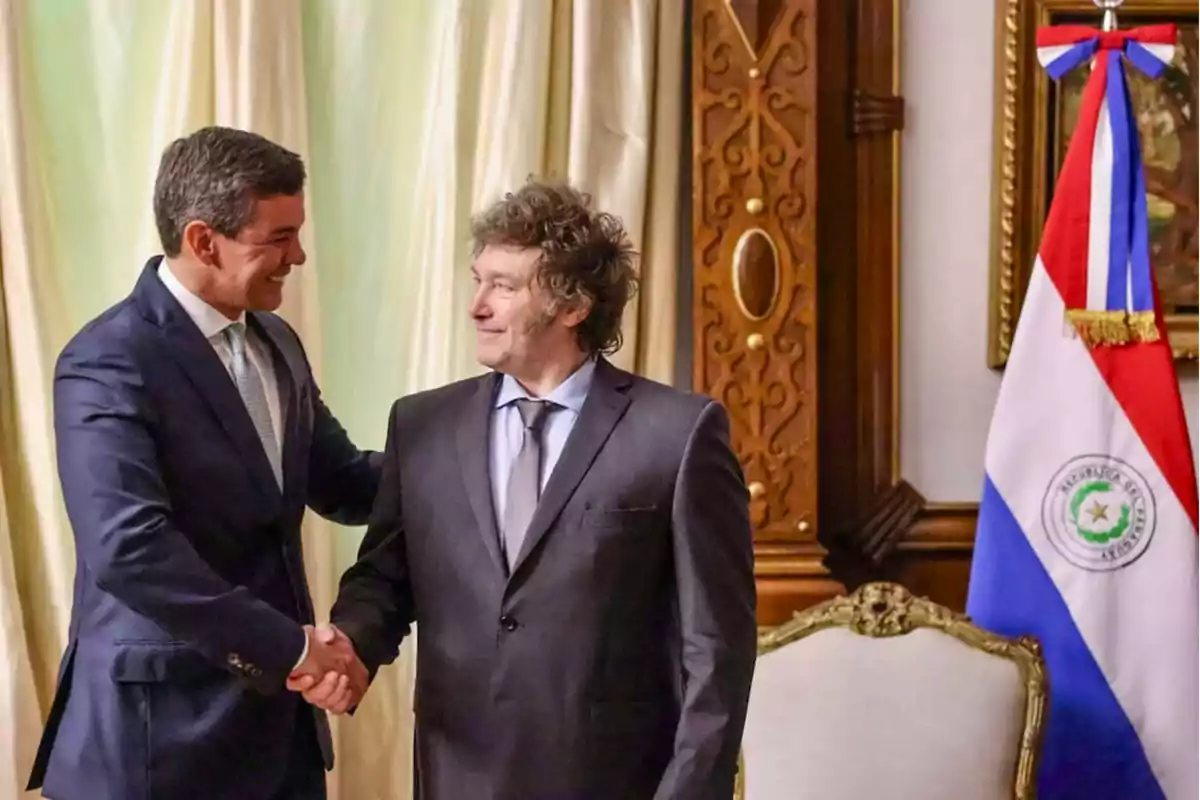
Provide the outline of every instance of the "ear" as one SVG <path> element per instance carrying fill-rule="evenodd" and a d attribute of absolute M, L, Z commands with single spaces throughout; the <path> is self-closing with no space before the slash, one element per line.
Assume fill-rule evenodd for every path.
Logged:
<path fill-rule="evenodd" d="M 203 221 L 193 220 L 186 225 L 183 231 L 182 238 L 183 249 L 192 253 L 196 259 L 208 266 L 219 266 L 216 248 L 215 233 L 211 227 Z"/>
<path fill-rule="evenodd" d="M 572 329 L 580 325 L 588 316 L 592 309 L 593 302 L 591 298 L 585 296 L 579 302 L 572 306 L 563 309 L 559 316 L 560 321 L 567 327 Z"/>

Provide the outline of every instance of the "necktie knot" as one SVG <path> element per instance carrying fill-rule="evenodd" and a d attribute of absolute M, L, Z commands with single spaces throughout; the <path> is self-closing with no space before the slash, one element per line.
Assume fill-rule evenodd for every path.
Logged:
<path fill-rule="evenodd" d="M 528 399 L 517 399 L 515 402 L 525 428 L 535 433 L 539 433 L 544 425 L 547 413 L 556 405 L 548 401 Z"/>
<path fill-rule="evenodd" d="M 244 323 L 240 322 L 233 322 L 224 329 L 224 333 L 235 356 L 239 358 L 244 351 L 246 339 L 246 327 Z"/>

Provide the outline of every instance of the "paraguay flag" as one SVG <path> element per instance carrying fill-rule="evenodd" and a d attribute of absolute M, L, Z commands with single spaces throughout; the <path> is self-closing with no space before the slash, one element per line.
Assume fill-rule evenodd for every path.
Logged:
<path fill-rule="evenodd" d="M 992 420 L 967 611 L 979 625 L 1006 635 L 1034 634 L 1041 641 L 1049 670 L 1050 700 L 1039 774 L 1039 795 L 1047 799 L 1194 800 L 1197 796 L 1198 732 L 1197 482 L 1181 399 L 1150 266 L 1145 183 L 1123 62 L 1156 78 L 1169 61 L 1176 36 L 1172 25 L 1103 33 L 1080 25 L 1039 30 L 1039 57 L 1053 78 L 1091 64 L 1077 124 L 1058 182 Z"/>

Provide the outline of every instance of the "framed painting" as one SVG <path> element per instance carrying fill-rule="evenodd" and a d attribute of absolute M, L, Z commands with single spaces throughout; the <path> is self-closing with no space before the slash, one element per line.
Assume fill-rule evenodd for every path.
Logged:
<path fill-rule="evenodd" d="M 1078 69 L 1058 82 L 1051 81 L 1036 60 L 1035 31 L 1042 25 L 1082 23 L 1099 27 L 1101 14 L 1091 0 L 997 0 L 996 121 L 989 328 L 989 364 L 995 369 L 1005 365 L 1059 169 L 1072 136 L 1087 70 Z M 1151 238 L 1151 260 L 1173 351 L 1178 359 L 1197 359 L 1198 347 L 1197 171 L 1198 151 L 1196 108 L 1197 84 L 1197 0 L 1126 0 L 1118 10 L 1118 28 L 1166 22 L 1176 23 L 1178 35 L 1174 61 L 1156 81 L 1131 68 L 1128 72 L 1145 168 Z"/>

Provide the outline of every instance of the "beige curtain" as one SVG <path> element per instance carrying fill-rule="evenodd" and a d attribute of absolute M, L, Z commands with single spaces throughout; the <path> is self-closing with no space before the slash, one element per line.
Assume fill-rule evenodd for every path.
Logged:
<path fill-rule="evenodd" d="M 60 277 L 49 270 L 39 270 L 29 252 L 39 246 L 49 259 L 55 257 L 56 243 L 50 234 L 51 200 L 42 189 L 43 138 L 35 117 L 28 112 L 28 93 L 20 78 L 29 72 L 32 59 L 23 32 L 27 27 L 23 4 L 0 2 L 0 286 L 3 290 L 4 356 L 0 361 L 0 423 L 5 426 L 0 437 L 0 468 L 6 502 L 0 525 L 13 568 L 12 580 L 0 573 L 6 595 L 16 604 L 11 613 L 23 620 L 23 640 L 6 639 L 5 646 L 19 677 L 22 659 L 31 664 L 34 686 L 17 686 L 10 699 L 13 722 L 0 718 L 0 727 L 14 731 L 20 744 L 15 779 L 22 789 L 21 775 L 32 762 L 33 751 L 26 739 L 36 739 L 37 731 L 22 724 L 33 716 L 41 720 L 49 702 L 68 624 L 74 557 L 58 492 L 48 394 L 55 350 L 64 342 L 68 311 L 63 303 L 38 301 L 58 294 Z"/>
<path fill-rule="evenodd" d="M 21 797 L 28 766 L 32 763 L 37 741 L 32 734 L 40 728 L 41 719 L 37 691 L 22 611 L 13 544 L 20 532 L 29 530 L 36 520 L 27 502 L 28 484 L 20 457 L 18 428 L 14 411 L 13 383 L 4 306 L 0 302 L 0 663 L 5 667 L 0 674 L 0 793 L 7 797 Z M 4 285 L 0 279 L 0 293 Z"/>
<path fill-rule="evenodd" d="M 669 384 L 673 377 L 679 212 L 678 189 L 681 146 L 683 4 L 642 0 L 578 0 L 550 3 L 498 0 L 490 4 L 475 4 L 467 24 L 482 43 L 468 52 L 466 63 L 478 73 L 477 83 L 462 88 L 478 92 L 477 108 L 463 109 L 463 122 L 474 139 L 469 163 L 475 165 L 467 193 L 474 211 L 520 184 L 531 174 L 563 178 L 591 194 L 597 207 L 621 217 L 642 256 L 642 294 L 624 320 L 624 347 L 613 359 L 623 367 Z"/>
<path fill-rule="evenodd" d="M 74 554 L 57 483 L 49 390 L 54 357 L 83 322 L 128 293 L 143 260 L 157 250 L 149 197 L 158 155 L 171 138 L 216 122 L 256 130 L 303 154 L 311 169 L 304 242 L 310 261 L 290 284 L 284 314 L 300 332 L 331 406 L 361 447 L 382 447 L 386 410 L 393 397 L 478 373 L 466 310 L 470 293 L 467 221 L 471 213 L 536 174 L 567 178 L 593 195 L 599 207 L 623 217 L 642 255 L 642 296 L 628 314 L 617 363 L 668 383 L 672 379 L 678 214 L 679 123 L 682 105 L 682 5 L 668 0 L 450 0 L 427 3 L 308 0 L 0 0 L 0 425 L 0 650 L 9 680 L 0 699 L 0 797 L 23 786 L 50 697 L 69 617 Z M 383 670 L 359 713 L 334 724 L 339 766 L 329 780 L 332 798 L 407 798 L 411 781 L 413 641 L 397 663 Z M 331 605 L 338 577 L 354 556 L 362 532 L 340 529 L 309 517 L 304 528 L 306 559 L 317 613 Z"/>

